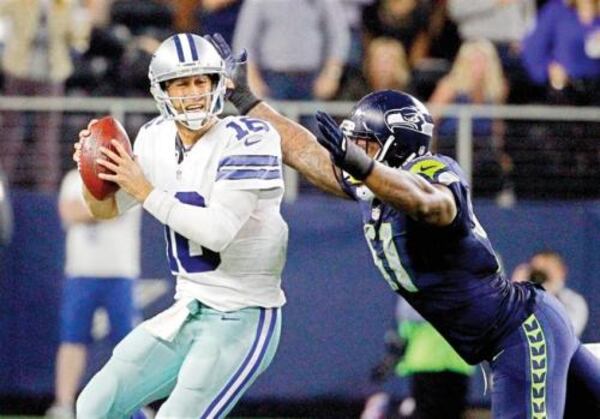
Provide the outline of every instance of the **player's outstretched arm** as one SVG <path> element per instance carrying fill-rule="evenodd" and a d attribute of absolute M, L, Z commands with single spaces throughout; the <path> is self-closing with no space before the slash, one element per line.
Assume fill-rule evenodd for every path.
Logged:
<path fill-rule="evenodd" d="M 455 217 L 457 212 L 454 196 L 448 187 L 441 185 L 433 185 L 417 175 L 404 170 L 393 169 L 382 164 L 376 162 L 371 173 L 364 181 L 368 188 L 380 199 L 391 204 L 396 208 L 409 214 L 417 219 L 436 226 L 445 226 L 451 224 Z"/>
<path fill-rule="evenodd" d="M 283 162 L 298 171 L 316 186 L 325 191 L 341 197 L 348 197 L 339 184 L 335 171 L 337 169 L 332 165 L 329 155 L 325 149 L 319 145 L 314 135 L 299 124 L 282 115 L 270 106 L 256 97 L 249 87 L 247 76 L 247 58 L 245 50 L 238 56 L 234 56 L 229 46 L 220 34 L 204 37 L 213 44 L 226 63 L 227 72 L 232 84 L 228 93 L 228 99 L 238 110 L 242 114 L 262 119 L 271 123 L 280 134 L 283 158 Z"/>
<path fill-rule="evenodd" d="M 415 218 L 436 226 L 447 226 L 454 220 L 457 212 L 456 203 L 450 189 L 442 185 L 433 185 L 417 175 L 404 170 L 393 169 L 375 161 L 344 135 L 334 120 L 326 113 L 318 112 L 316 116 L 319 128 L 323 134 L 318 141 L 328 150 L 337 166 L 365 184 L 378 198 Z"/>
<path fill-rule="evenodd" d="M 342 197 L 348 197 L 339 184 L 338 177 L 342 174 L 333 172 L 338 169 L 332 164 L 329 154 L 317 141 L 314 135 L 299 124 L 283 116 L 265 102 L 260 102 L 249 111 L 248 115 L 268 121 L 274 126 L 281 136 L 283 162 L 289 166 L 295 169 L 307 178 L 313 184 L 326 192 Z"/>

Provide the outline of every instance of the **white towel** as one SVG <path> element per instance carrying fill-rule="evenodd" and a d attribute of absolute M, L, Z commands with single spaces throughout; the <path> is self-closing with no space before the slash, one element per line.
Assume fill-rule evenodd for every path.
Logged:
<path fill-rule="evenodd" d="M 183 324 L 186 320 L 190 313 L 188 306 L 194 299 L 188 298 L 183 298 L 178 300 L 169 308 L 142 323 L 142 327 L 158 338 L 171 342 L 175 337 Z"/>

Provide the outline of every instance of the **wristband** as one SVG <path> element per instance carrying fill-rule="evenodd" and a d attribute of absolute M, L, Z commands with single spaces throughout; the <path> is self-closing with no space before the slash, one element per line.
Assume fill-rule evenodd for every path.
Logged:
<path fill-rule="evenodd" d="M 238 91 L 240 90 L 235 90 L 230 94 L 229 100 L 236 108 L 240 114 L 245 115 L 253 108 L 261 102 L 250 90 Z"/>
<path fill-rule="evenodd" d="M 369 176 L 373 169 L 376 162 L 371 158 L 359 147 L 351 141 L 347 141 L 346 147 L 347 147 L 343 160 L 339 165 L 342 169 L 358 180 L 363 180 Z"/>

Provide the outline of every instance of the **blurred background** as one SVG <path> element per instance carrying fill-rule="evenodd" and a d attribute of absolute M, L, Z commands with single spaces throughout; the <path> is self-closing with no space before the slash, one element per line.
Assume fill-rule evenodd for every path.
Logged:
<path fill-rule="evenodd" d="M 312 113 L 323 109 L 342 119 L 360 97 L 373 90 L 388 88 L 408 91 L 429 105 L 436 120 L 435 150 L 456 158 L 472 181 L 476 212 L 495 246 L 507 275 L 517 280 L 532 279 L 544 284 L 558 274 L 557 294 L 567 288 L 582 298 L 564 299 L 584 342 L 600 342 L 600 103 L 600 0 L 587 0 L 0 0 L 0 54 L 2 58 L 0 113 L 1 226 L 0 269 L 0 416 L 42 416 L 54 399 L 56 353 L 59 343 L 59 310 L 64 279 L 65 233 L 58 211 L 58 193 L 62 177 L 73 168 L 72 144 L 91 118 L 111 114 L 122 121 L 133 141 L 138 129 L 158 113 L 149 93 L 147 70 L 152 53 L 162 40 L 176 32 L 189 31 L 201 34 L 221 33 L 238 50 L 245 47 L 250 53 L 250 78 L 255 91 L 288 116 L 313 128 Z M 269 370 L 261 376 L 233 412 L 234 417 L 410 417 L 411 376 L 395 366 L 404 356 L 402 349 L 383 375 L 374 373 L 390 353 L 390 337 L 404 320 L 397 312 L 397 299 L 372 265 L 356 205 L 325 196 L 288 168 L 283 213 L 290 227 L 289 253 L 283 284 L 288 297 L 279 352 Z M 144 215 L 141 232 L 141 275 L 135 286 L 136 303 L 146 319 L 171 304 L 174 282 L 167 267 L 161 225 Z M 84 383 L 111 355 L 106 314 L 96 312 Z M 489 417 L 489 390 L 485 389 L 486 366 L 468 372 L 467 417 Z M 533 266 L 531 257 L 542 249 L 560 254 L 561 273 Z M 371 414 L 365 406 L 371 395 L 386 394 Z M 289 14 L 290 6 L 303 13 Z"/>

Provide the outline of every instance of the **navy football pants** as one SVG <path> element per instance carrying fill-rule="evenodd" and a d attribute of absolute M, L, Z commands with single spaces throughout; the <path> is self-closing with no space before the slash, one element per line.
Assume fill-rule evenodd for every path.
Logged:
<path fill-rule="evenodd" d="M 499 352 L 490 363 L 492 370 L 492 412 L 494 418 L 503 419 L 516 418 L 549 419 L 562 419 L 564 414 L 567 384 L 578 387 L 571 392 L 581 398 L 584 393 L 586 400 L 597 406 L 600 402 L 600 360 L 596 359 L 577 339 L 562 305 L 553 297 L 541 291 L 536 297 L 536 306 L 533 313 L 522 324 L 520 328 L 505 338 L 501 343 Z"/>

